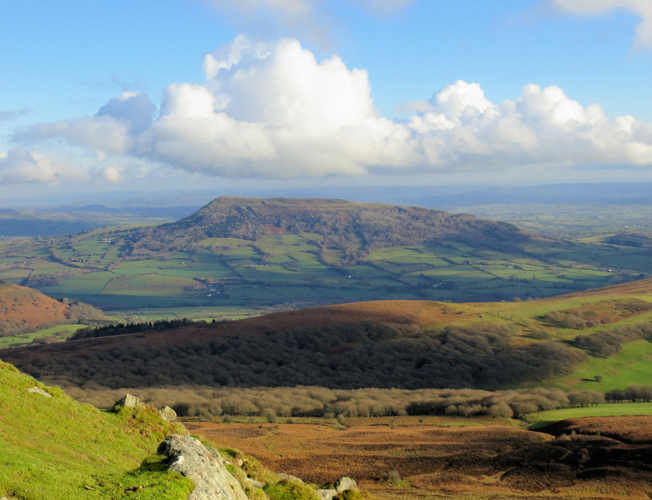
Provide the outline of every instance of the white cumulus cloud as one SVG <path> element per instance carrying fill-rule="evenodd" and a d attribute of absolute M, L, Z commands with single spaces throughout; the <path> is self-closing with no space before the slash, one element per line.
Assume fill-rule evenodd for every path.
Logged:
<path fill-rule="evenodd" d="M 123 172 L 122 174 L 123 170 L 120 166 L 112 165 L 103 169 L 102 173 L 105 179 L 112 183 L 120 183 L 124 181 Z"/>
<path fill-rule="evenodd" d="M 606 13 L 615 10 L 627 10 L 641 17 L 642 21 L 638 26 L 636 32 L 637 36 L 636 40 L 636 44 L 645 48 L 652 50 L 652 0 L 550 0 L 554 6 L 564 12 L 576 14 L 590 14 L 597 15 Z"/>
<path fill-rule="evenodd" d="M 56 184 L 64 180 L 87 181 L 89 177 L 86 169 L 74 165 L 68 162 L 55 161 L 44 153 L 36 151 L 30 151 L 20 148 L 15 148 L 0 154 L 0 184 L 38 183 L 51 184 Z"/>
<path fill-rule="evenodd" d="M 512 167 L 602 164 L 652 165 L 652 126 L 631 116 L 608 117 L 599 104 L 584 106 L 569 97 L 558 87 L 524 86 L 519 97 L 499 103 L 490 102 L 479 84 L 458 81 L 437 92 L 431 99 L 406 104 L 411 114 L 404 122 L 385 119 L 374 106 L 367 71 L 348 68 L 338 56 L 319 61 L 295 39 L 282 39 L 272 44 L 255 43 L 241 36 L 232 43 L 205 56 L 206 83 L 175 83 L 166 89 L 158 117 L 151 122 L 153 106 L 144 94 L 129 94 L 113 99 L 95 116 L 33 126 L 16 135 L 17 140 L 32 142 L 43 139 L 59 139 L 108 155 L 122 155 L 166 164 L 188 171 L 227 177 L 285 178 L 302 176 L 359 175 L 368 172 L 450 172 L 462 170 L 488 170 Z"/>
<path fill-rule="evenodd" d="M 99 152 L 110 154 L 116 154 L 125 153 L 133 147 L 133 135 L 143 131 L 148 127 L 156 110 L 155 105 L 142 93 L 123 92 L 120 96 L 110 99 L 108 103 L 101 108 L 95 116 L 36 125 L 21 129 L 15 135 L 15 139 L 26 142 L 46 138 L 65 138 L 70 145 L 81 146 Z"/>

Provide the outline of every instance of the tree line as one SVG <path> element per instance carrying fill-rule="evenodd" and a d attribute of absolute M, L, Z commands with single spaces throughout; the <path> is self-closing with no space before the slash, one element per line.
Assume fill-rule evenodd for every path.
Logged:
<path fill-rule="evenodd" d="M 567 392 L 553 388 L 540 388 L 498 391 L 488 391 L 473 389 L 424 389 L 412 390 L 371 388 L 352 390 L 331 389 L 319 387 L 238 388 L 199 386 L 169 386 L 161 388 L 140 388 L 127 390 L 142 400 L 154 405 L 171 405 L 179 415 L 207 419 L 225 418 L 229 416 L 264 417 L 271 421 L 281 418 L 305 417 L 332 418 L 378 417 L 412 415 L 416 416 L 437 415 L 470 417 L 487 416 L 498 418 L 522 418 L 532 413 L 570 407 L 579 407 L 605 403 L 604 394 L 594 391 L 573 391 Z M 67 387 L 66 391 L 78 400 L 100 407 L 108 407 L 124 395 L 125 389 L 108 389 L 92 383 L 82 387 Z"/>
<path fill-rule="evenodd" d="M 83 328 L 77 331 L 67 339 L 70 341 L 89 338 L 112 336 L 143 332 L 158 332 L 193 325 L 193 321 L 186 318 L 181 319 L 165 320 L 157 320 L 153 322 L 127 323 L 122 323 L 112 324 L 95 327 L 89 327 Z"/>

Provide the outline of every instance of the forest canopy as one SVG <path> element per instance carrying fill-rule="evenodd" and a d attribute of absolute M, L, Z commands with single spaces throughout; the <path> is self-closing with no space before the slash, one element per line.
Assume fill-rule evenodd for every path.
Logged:
<path fill-rule="evenodd" d="M 513 349 L 508 341 L 513 332 L 512 328 L 487 325 L 465 328 L 448 327 L 436 332 L 411 333 L 409 326 L 370 322 L 352 324 L 294 329 L 280 332 L 271 330 L 262 335 L 244 335 L 215 338 L 206 342 L 191 342 L 175 346 L 153 345 L 146 349 L 119 345 L 106 352 L 80 353 L 57 359 L 42 358 L 30 364 L 20 365 L 21 369 L 37 377 L 68 385 L 81 385 L 92 381 L 108 387 L 150 386 L 192 384 L 239 387 L 311 385 L 342 389 L 351 389 L 367 387 L 416 389 L 421 388 L 464 388 L 468 387 L 492 389 L 507 385 L 568 374 L 587 357 L 583 351 L 555 342 L 539 343 Z"/>

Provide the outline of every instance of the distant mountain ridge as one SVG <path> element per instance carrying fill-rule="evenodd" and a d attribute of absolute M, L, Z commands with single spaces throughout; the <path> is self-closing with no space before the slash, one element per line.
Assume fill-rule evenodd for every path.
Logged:
<path fill-rule="evenodd" d="M 132 242 L 132 254 L 137 255 L 141 249 L 152 251 L 164 251 L 172 247 L 179 249 L 190 246 L 208 238 L 237 238 L 253 240 L 272 235 L 312 233 L 322 247 L 342 250 L 349 260 L 360 258 L 377 249 L 452 240 L 476 246 L 505 250 L 513 249 L 516 244 L 527 240 L 528 236 L 511 224 L 480 219 L 468 214 L 455 214 L 423 208 L 352 202 L 334 199 L 303 199 L 281 198 L 270 199 L 242 198 L 221 196 L 191 216 L 176 222 L 140 231 Z"/>

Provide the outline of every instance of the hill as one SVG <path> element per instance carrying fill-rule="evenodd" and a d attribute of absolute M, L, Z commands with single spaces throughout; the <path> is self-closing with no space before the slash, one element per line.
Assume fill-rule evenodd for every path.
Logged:
<path fill-rule="evenodd" d="M 236 238 L 254 241 L 270 236 L 309 234 L 320 249 L 341 252 L 343 264 L 356 263 L 377 249 L 421 245 L 447 241 L 458 241 L 472 246 L 506 250 L 515 250 L 515 244 L 527 241 L 528 237 L 511 224 L 479 219 L 467 214 L 454 214 L 423 208 L 358 203 L 331 199 L 262 199 L 219 197 L 193 215 L 180 221 L 141 231 L 132 241 L 126 256 L 158 256 L 158 252 L 169 253 L 170 249 L 179 250 L 192 250 L 197 243 L 213 238 Z"/>
<path fill-rule="evenodd" d="M 187 436 L 183 425 L 163 421 L 156 409 L 146 404 L 107 413 L 74 401 L 59 388 L 46 386 L 19 372 L 9 364 L 0 363 L 0 496 L 28 500 L 107 499 L 116 500 L 186 500 L 194 486 L 206 498 L 232 498 L 229 493 L 238 491 L 237 498 L 256 500 L 317 500 L 316 491 L 305 484 L 265 470 L 255 457 L 267 464 L 328 488 L 341 476 L 354 477 L 360 485 L 382 498 L 412 498 L 443 494 L 451 498 L 592 498 L 596 490 L 601 498 L 629 498 L 647 495 L 652 484 L 652 470 L 649 464 L 650 446 L 650 417 L 572 419 L 546 427 L 543 432 L 524 429 L 503 416 L 467 418 L 450 414 L 443 416 L 384 418 L 327 418 L 317 423 L 309 419 L 263 426 L 262 419 L 245 418 L 246 423 L 192 422 L 188 426 L 214 442 L 213 457 L 218 449 L 226 461 L 222 472 L 215 473 L 213 458 L 199 463 L 196 455 L 178 447 L 172 451 L 158 444 L 171 433 L 183 434 L 172 439 L 177 443 L 193 443 L 205 450 L 199 442 Z M 214 478 L 228 495 L 209 495 L 199 482 Z M 375 499 L 364 491 L 341 493 L 336 499 Z M 233 448 L 217 448 L 225 445 L 242 448 L 249 456 Z M 171 463 L 185 475 L 169 470 Z"/>
<path fill-rule="evenodd" d="M 590 367 L 626 352 L 633 363 L 645 363 L 646 349 L 637 348 L 638 355 L 623 348 L 634 342 L 648 343 L 652 336 L 652 279 L 633 284 L 560 297 L 526 302 L 455 304 L 421 301 L 393 301 L 338 305 L 275 314 L 229 322 L 199 323 L 176 329 L 116 335 L 98 329 L 97 335 L 110 335 L 55 344 L 0 351 L 1 358 L 42 379 L 68 385 L 117 388 L 122 387 L 160 387 L 174 385 L 254 387 L 320 386 L 336 389 L 353 389 L 365 387 L 414 389 L 433 388 L 461 388 L 497 389 L 528 385 L 556 385 L 604 391 L 633 384 L 650 385 L 645 369 L 636 378 L 624 367 L 611 366 L 582 378 L 576 373 L 586 373 Z"/>
<path fill-rule="evenodd" d="M 0 337 L 35 330 L 45 323 L 54 323 L 66 321 L 70 318 L 70 307 L 35 290 L 0 281 Z"/>
<path fill-rule="evenodd" d="M 630 281 L 652 273 L 647 247 L 613 245 L 606 242 L 581 243 L 544 238 L 532 233 L 525 233 L 508 224 L 427 209 L 320 199 L 257 199 L 220 197 L 188 218 L 161 226 L 109 228 L 59 237 L 0 243 L 0 279 L 37 289 L 53 297 L 67 297 L 109 310 L 127 309 L 149 317 L 183 315 L 200 318 L 240 316 L 330 304 L 380 300 L 493 301 L 547 297 Z"/>
<path fill-rule="evenodd" d="M 36 290 L 0 281 L 0 348 L 15 347 L 32 343 L 45 343 L 62 341 L 69 337 L 76 330 L 81 328 L 85 325 L 109 324 L 113 321 L 100 310 L 92 306 L 77 301 L 64 298 L 56 300 L 43 294 Z"/>

